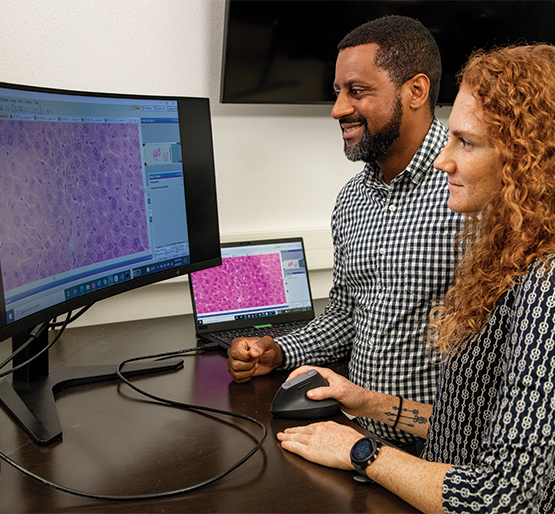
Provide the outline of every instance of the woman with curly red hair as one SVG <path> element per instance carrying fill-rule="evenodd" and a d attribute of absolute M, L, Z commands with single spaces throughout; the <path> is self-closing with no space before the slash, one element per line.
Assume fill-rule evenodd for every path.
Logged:
<path fill-rule="evenodd" d="M 277 435 L 283 448 L 323 465 L 358 471 L 364 477 L 376 481 L 424 512 L 555 512 L 555 228 L 555 46 L 541 44 L 502 48 L 473 54 L 460 76 L 460 89 L 450 117 L 448 143 L 434 165 L 446 172 L 450 192 L 449 207 L 456 212 L 465 213 L 465 227 L 454 243 L 459 257 L 455 280 L 444 301 L 432 310 L 430 322 L 430 345 L 442 355 L 442 370 L 433 407 L 363 389 L 330 371 L 320 369 L 330 386 L 309 391 L 311 399 L 337 398 L 347 414 L 368 416 L 428 439 L 422 460 L 407 454 L 347 427 L 329 422 L 288 429 Z M 307 370 L 300 368 L 293 376 Z"/>

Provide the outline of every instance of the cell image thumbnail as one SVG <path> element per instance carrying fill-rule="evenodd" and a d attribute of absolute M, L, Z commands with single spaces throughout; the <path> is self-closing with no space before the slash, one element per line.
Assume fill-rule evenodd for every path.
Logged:
<path fill-rule="evenodd" d="M 30 121 L 4 121 L 0 122 L 0 250 L 4 291 L 9 290 L 77 268 L 143 251 L 148 248 L 147 220 L 144 199 L 138 127 L 134 124 L 53 123 Z"/>
<path fill-rule="evenodd" d="M 192 277 L 195 294 L 197 313 L 203 314 L 228 310 L 239 310 L 271 305 L 278 305 L 286 303 L 286 297 L 282 277 L 280 255 L 277 253 L 254 256 L 232 257 L 221 259 L 223 265 L 194 273 Z"/>

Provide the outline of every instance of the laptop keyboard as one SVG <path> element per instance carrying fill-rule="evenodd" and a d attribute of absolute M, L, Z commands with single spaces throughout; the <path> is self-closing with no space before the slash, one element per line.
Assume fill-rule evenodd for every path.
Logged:
<path fill-rule="evenodd" d="M 268 335 L 273 337 L 277 337 L 288 334 L 296 329 L 304 327 L 307 323 L 306 321 L 299 321 L 295 322 L 280 324 L 276 326 L 260 327 L 249 327 L 242 329 L 236 329 L 229 331 L 225 331 L 212 334 L 212 337 L 217 339 L 229 345 L 234 338 L 241 337 L 262 337 Z"/>

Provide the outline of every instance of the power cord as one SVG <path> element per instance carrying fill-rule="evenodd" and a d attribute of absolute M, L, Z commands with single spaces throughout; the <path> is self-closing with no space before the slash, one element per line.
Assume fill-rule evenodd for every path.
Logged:
<path fill-rule="evenodd" d="M 27 365 L 33 361 L 38 357 L 47 351 L 58 341 L 68 324 L 74 321 L 84 314 L 88 310 L 95 304 L 91 304 L 82 308 L 73 317 L 71 311 L 67 313 L 66 319 L 62 322 L 58 322 L 54 321 L 49 323 L 45 322 L 39 324 L 30 332 L 28 340 L 4 360 L 0 365 L 0 370 L 6 366 L 10 362 L 21 352 L 27 348 L 31 344 L 46 330 L 50 328 L 61 328 L 55 338 L 46 346 L 41 351 L 34 355 L 29 359 L 15 366 L 4 372 L 0 373 L 0 379 Z"/>
<path fill-rule="evenodd" d="M 43 323 L 39 324 L 33 329 L 29 335 L 29 339 L 22 345 L 4 360 L 0 365 L 0 369 L 4 368 L 7 364 L 13 360 L 18 354 L 24 350 L 44 332 L 44 330 L 48 330 L 48 322 Z M 36 359 L 38 355 L 34 355 L 32 358 L 25 362 L 20 366 L 16 366 L 16 369 L 18 369 L 23 366 L 26 365 Z M 15 369 L 11 369 L 1 374 L 0 373 L 0 378 L 13 373 Z M 45 350 L 39 353 L 43 353 L 46 349 Z"/>
<path fill-rule="evenodd" d="M 41 477 L 22 467 L 5 454 L 0 452 L 0 458 L 13 467 L 29 477 L 51 488 L 77 496 L 100 500 L 131 501 L 138 500 L 157 499 L 175 496 L 197 490 L 217 481 L 232 472 L 254 455 L 261 447 L 267 435 L 267 429 L 263 423 L 252 417 L 214 408 L 194 405 L 167 399 L 150 393 L 131 383 L 122 373 L 122 368 L 129 363 L 141 360 L 160 360 L 197 351 L 205 351 L 218 347 L 210 344 L 202 347 L 189 348 L 178 351 L 127 359 L 120 364 L 117 369 L 117 376 L 127 385 L 140 394 L 160 403 L 193 411 L 217 413 L 245 420 L 259 426 L 262 430 L 263 434 L 256 444 L 248 453 L 229 468 L 213 477 L 194 485 L 180 489 L 156 493 L 140 495 L 104 495 L 80 491 L 54 483 Z M 67 321 L 62 330 L 66 328 Z"/>
<path fill-rule="evenodd" d="M 55 329 L 61 326 L 65 327 L 67 324 L 72 323 L 88 311 L 94 304 L 94 303 L 82 307 L 75 315 L 71 310 L 68 314 L 68 318 L 62 322 L 57 322 L 56 319 L 52 320 L 49 324 L 49 328 Z"/>

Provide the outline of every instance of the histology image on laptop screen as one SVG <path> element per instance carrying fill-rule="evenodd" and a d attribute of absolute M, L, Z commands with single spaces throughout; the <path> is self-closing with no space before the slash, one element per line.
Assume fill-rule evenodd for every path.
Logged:
<path fill-rule="evenodd" d="M 2 174 L 0 188 L 0 220 L 13 219 L 12 223 L 0 223 L 0 247 L 4 290 L 7 291 L 78 268 L 148 250 L 147 215 L 145 205 L 138 125 L 134 123 L 72 123 L 2 120 L 0 124 L 0 167 Z"/>
<path fill-rule="evenodd" d="M 197 313 L 202 314 L 233 310 L 238 310 L 275 305 L 281 305 L 286 303 L 286 293 L 283 285 L 281 257 L 279 253 L 257 255 L 222 258 L 222 265 L 194 273 L 191 279 L 194 281 Z"/>

